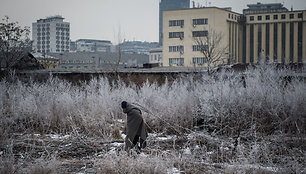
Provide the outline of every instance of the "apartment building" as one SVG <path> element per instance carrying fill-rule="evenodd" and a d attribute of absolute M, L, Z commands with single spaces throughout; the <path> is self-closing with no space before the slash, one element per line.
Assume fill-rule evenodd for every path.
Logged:
<path fill-rule="evenodd" d="M 206 66 L 208 61 L 206 57 L 204 57 L 202 52 L 195 40 L 196 37 L 206 36 L 212 32 L 219 33 L 221 37 L 220 48 L 225 48 L 221 56 L 220 61 L 216 62 L 217 64 L 226 63 L 230 60 L 233 63 L 238 61 L 239 57 L 242 53 L 239 49 L 239 23 L 240 14 L 232 11 L 228 8 L 206 7 L 208 8 L 196 8 L 177 10 L 168 10 L 163 12 L 163 31 L 164 35 L 163 40 L 163 66 Z"/>
<path fill-rule="evenodd" d="M 249 7 L 243 17 L 245 22 L 241 23 L 243 32 L 242 41 L 244 43 L 242 48 L 243 52 L 242 59 L 238 62 L 247 63 L 255 63 L 263 59 L 270 62 L 285 63 L 289 63 L 306 62 L 306 10 L 289 11 L 280 4 L 266 4 L 256 3 L 258 4 L 248 5 Z"/>
<path fill-rule="evenodd" d="M 181 9 L 190 8 L 190 0 L 161 0 L 159 4 L 159 45 L 162 45 L 163 35 L 163 11 L 166 10 Z"/>
<path fill-rule="evenodd" d="M 33 47 L 34 51 L 41 53 L 58 52 L 69 52 L 70 48 L 70 23 L 68 22 L 63 22 L 64 18 L 61 16 L 52 16 L 44 19 L 40 19 L 36 22 L 32 24 L 32 33 Z"/>
<path fill-rule="evenodd" d="M 249 8 L 244 10 L 244 14 L 235 13 L 229 8 L 208 7 L 176 10 L 168 10 L 163 12 L 163 31 L 164 35 L 163 40 L 163 66 L 208 66 L 209 60 L 203 54 L 203 49 L 209 51 L 207 45 L 201 46 L 195 42 L 195 37 L 206 37 L 214 32 L 221 33 L 222 37 L 219 47 L 225 48 L 220 60 L 212 65 L 240 63 L 256 63 L 262 60 L 270 62 L 285 63 L 297 63 L 306 62 L 306 10 L 289 10 L 285 8 L 280 3 L 264 4 L 258 3 L 248 5 Z"/>

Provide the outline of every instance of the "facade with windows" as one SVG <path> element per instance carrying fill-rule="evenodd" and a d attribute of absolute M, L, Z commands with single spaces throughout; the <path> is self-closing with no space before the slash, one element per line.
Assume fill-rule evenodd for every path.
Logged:
<path fill-rule="evenodd" d="M 48 17 L 45 19 L 40 19 L 36 21 L 38 22 L 32 23 L 32 33 L 33 47 L 34 51 L 41 53 L 58 52 L 69 52 L 70 48 L 70 23 L 68 22 L 63 22 L 64 18 L 60 16 L 51 16 L 53 17 Z"/>
<path fill-rule="evenodd" d="M 250 10 L 243 16 L 245 20 L 241 25 L 244 31 L 242 36 L 243 48 L 243 55 L 239 61 L 243 63 L 255 63 L 261 60 L 280 63 L 292 63 L 305 62 L 306 58 L 306 11 L 289 11 L 282 6 L 282 4 L 271 4 L 280 8 L 268 9 L 269 4 L 256 4 L 258 10 L 254 9 Z"/>
<path fill-rule="evenodd" d="M 221 61 L 213 65 L 240 63 L 256 63 L 262 60 L 269 62 L 284 63 L 299 63 L 306 62 L 306 10 L 289 11 L 280 4 L 256 4 L 256 8 L 249 4 L 250 10 L 245 10 L 243 14 L 233 12 L 228 8 L 219 8 L 215 7 L 197 8 L 177 10 L 168 10 L 163 12 L 163 31 L 164 35 L 163 46 L 163 66 L 207 66 L 210 61 L 203 52 L 207 53 L 211 50 L 209 45 L 199 45 L 195 42 L 195 38 L 200 37 L 206 37 L 210 35 L 211 30 L 222 34 L 221 47 L 227 48 L 223 53 Z M 180 25 L 176 25 L 177 23 L 172 21 L 179 21 Z"/>
<path fill-rule="evenodd" d="M 162 66 L 162 48 L 160 47 L 156 48 L 152 48 L 149 53 L 149 63 L 152 64 L 159 64 L 157 65 Z"/>
<path fill-rule="evenodd" d="M 159 45 L 162 45 L 162 41 L 164 36 L 163 33 L 163 11 L 166 10 L 181 9 L 190 8 L 190 0 L 161 0 L 159 4 Z M 184 25 L 184 21 L 180 20 L 174 20 L 169 23 L 174 26 L 182 26 Z"/>
<path fill-rule="evenodd" d="M 111 41 L 103 40 L 84 39 L 83 39 L 79 39 L 75 41 L 76 49 L 77 52 L 109 52 L 111 51 L 111 47 L 112 45 Z"/>
<path fill-rule="evenodd" d="M 239 47 L 238 43 L 239 29 L 238 21 L 240 14 L 232 12 L 230 8 L 222 9 L 224 8 L 210 7 L 204 8 L 194 8 L 178 10 L 168 10 L 163 12 L 163 36 L 163 66 L 207 66 L 208 59 L 203 55 L 202 51 L 210 49 L 208 45 L 198 45 L 195 41 L 195 37 L 204 37 L 208 36 L 210 31 L 214 31 L 221 34 L 221 43 L 220 47 L 226 48 L 222 55 L 220 61 L 217 63 L 227 63 L 229 59 L 234 60 L 231 62 L 237 62 L 239 59 Z"/>

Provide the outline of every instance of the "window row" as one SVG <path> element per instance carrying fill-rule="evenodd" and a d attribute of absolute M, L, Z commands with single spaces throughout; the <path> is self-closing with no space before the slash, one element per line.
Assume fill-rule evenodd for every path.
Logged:
<path fill-rule="evenodd" d="M 37 30 L 38 32 L 48 30 L 46 31 L 50 31 L 50 28 L 39 28 L 38 26 Z"/>
<path fill-rule="evenodd" d="M 56 32 L 56 35 L 65 35 L 65 33 L 68 37 L 69 35 L 68 31 L 67 33 L 62 32 L 60 33 L 61 32 Z"/>
<path fill-rule="evenodd" d="M 203 25 L 208 24 L 208 19 L 206 18 L 200 18 L 198 19 L 193 19 L 193 25 Z M 184 20 L 169 20 L 169 27 L 176 26 L 182 26 L 180 27 L 184 26 Z"/>
<path fill-rule="evenodd" d="M 208 63 L 208 58 L 202 57 L 193 57 L 192 59 L 192 63 L 195 64 L 202 65 Z M 184 64 L 184 58 L 169 58 L 169 65 L 174 65 L 183 66 Z"/>
<path fill-rule="evenodd" d="M 278 14 L 274 14 L 276 15 L 273 15 L 273 19 L 276 20 L 278 20 L 279 19 L 279 15 Z M 280 20 L 281 19 L 286 19 L 286 14 L 281 14 L 280 16 Z M 295 18 L 295 14 L 289 14 L 289 19 L 293 19 Z M 250 21 L 254 21 L 255 19 L 255 17 L 253 16 L 251 16 L 249 17 Z M 270 20 L 270 15 L 265 15 L 265 19 L 268 20 Z M 262 16 L 257 16 L 257 20 L 260 21 L 262 20 Z M 302 18 L 302 13 L 298 13 L 298 18 Z"/>
<path fill-rule="evenodd" d="M 184 51 L 184 46 L 180 45 L 176 46 L 169 46 L 169 52 L 179 52 L 183 53 Z"/>
<path fill-rule="evenodd" d="M 60 30 L 69 32 L 69 28 L 58 28 L 57 26 L 56 30 L 59 31 Z"/>
<path fill-rule="evenodd" d="M 37 47 L 38 49 L 43 48 L 43 49 L 46 48 L 50 48 L 50 45 L 44 46 L 45 45 L 42 46 L 38 45 Z"/>
<path fill-rule="evenodd" d="M 44 43 L 49 44 L 50 44 L 50 41 L 45 41 L 47 42 L 43 41 L 41 42 L 39 41 L 38 40 L 37 44 L 46 44 Z"/>
<path fill-rule="evenodd" d="M 208 36 L 208 31 L 206 30 L 202 30 L 200 31 L 192 31 L 192 37 L 203 37 Z M 169 32 L 169 38 L 178 38 L 183 39 L 184 37 L 184 32 Z"/>
<path fill-rule="evenodd" d="M 184 26 L 184 20 L 170 20 L 169 23 L 169 27 L 174 26 Z"/>
<path fill-rule="evenodd" d="M 208 50 L 208 45 L 193 45 L 192 47 L 192 51 L 198 51 L 203 52 Z M 176 46 L 169 46 L 169 52 L 179 52 L 183 53 L 184 51 L 184 47 L 183 45 L 180 45 Z"/>
<path fill-rule="evenodd" d="M 37 27 L 41 27 L 39 26 L 45 27 L 46 26 L 50 26 L 49 22 L 48 24 L 37 24 Z"/>
<path fill-rule="evenodd" d="M 208 24 L 208 19 L 206 18 L 202 18 L 200 19 L 193 19 L 193 25 L 201 25 Z"/>
<path fill-rule="evenodd" d="M 64 48 L 66 47 L 62 45 L 63 46 L 56 45 L 57 48 L 61 48 L 59 47 Z M 69 46 L 66 46 L 67 49 L 69 49 Z"/>
<path fill-rule="evenodd" d="M 192 48 L 193 51 L 199 51 L 203 52 L 208 50 L 208 45 L 193 45 Z"/>
<path fill-rule="evenodd" d="M 37 37 L 37 39 L 38 41 L 43 40 L 49 40 L 50 39 L 49 35 L 48 37 Z"/>
<path fill-rule="evenodd" d="M 67 27 L 69 27 L 69 24 L 61 24 L 57 23 L 56 26 Z"/>
<path fill-rule="evenodd" d="M 37 33 L 38 36 L 43 35 L 50 35 L 50 32 L 45 32 L 47 33 L 42 32 L 44 33 Z"/>
<path fill-rule="evenodd" d="M 59 40 L 59 39 L 63 40 L 67 40 L 68 42 L 69 38 L 69 37 L 64 38 L 66 37 L 62 37 L 56 36 L 56 39 Z"/>
<path fill-rule="evenodd" d="M 237 15 L 235 15 L 231 13 L 229 13 L 228 16 L 229 19 L 234 19 L 236 20 L 240 17 Z"/>
<path fill-rule="evenodd" d="M 208 59 L 204 57 L 193 57 L 192 60 L 193 64 L 197 64 L 200 65 L 204 64 L 208 62 Z"/>
<path fill-rule="evenodd" d="M 204 30 L 205 31 L 192 31 L 192 37 L 203 37 L 208 36 L 208 31 Z"/>
<path fill-rule="evenodd" d="M 184 38 L 184 32 L 169 32 L 169 38 L 182 38 L 180 39 Z"/>
<path fill-rule="evenodd" d="M 175 64 L 181 66 L 185 65 L 184 64 L 184 58 L 169 58 L 169 65 L 174 65 Z"/>

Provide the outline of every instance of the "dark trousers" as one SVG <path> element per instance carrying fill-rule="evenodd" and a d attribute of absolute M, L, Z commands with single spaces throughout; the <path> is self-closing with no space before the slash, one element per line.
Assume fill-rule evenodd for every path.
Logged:
<path fill-rule="evenodd" d="M 139 135 L 136 135 L 133 141 L 133 145 L 135 146 L 136 144 L 137 146 L 137 149 L 140 150 L 142 149 L 140 148 L 144 148 L 146 146 L 146 142 L 145 141 L 141 139 Z M 137 145 L 138 141 L 139 143 L 140 141 L 140 146 Z"/>

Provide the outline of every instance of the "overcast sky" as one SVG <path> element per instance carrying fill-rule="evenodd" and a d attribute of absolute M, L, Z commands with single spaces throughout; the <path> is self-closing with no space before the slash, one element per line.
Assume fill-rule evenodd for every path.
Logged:
<path fill-rule="evenodd" d="M 18 21 L 21 26 L 32 26 L 32 23 L 41 18 L 56 15 L 60 15 L 64 17 L 64 21 L 70 22 L 70 32 L 71 40 L 84 39 L 89 39 L 110 40 L 114 43 L 116 43 L 118 39 L 118 32 L 120 27 L 122 37 L 127 40 L 154 41 L 158 42 L 159 0 L 0 0 L 0 17 L 3 18 L 6 14 L 14 21 Z M 293 6 L 294 10 L 306 10 L 306 0 L 240 0 L 212 0 L 208 1 L 204 0 L 193 0 L 197 3 L 199 3 L 204 6 L 208 5 L 220 7 L 232 7 L 233 11 L 240 13 L 242 13 L 242 9 L 247 7 L 247 4 L 259 2 L 266 3 L 276 2 L 283 3 L 289 9 Z"/>

